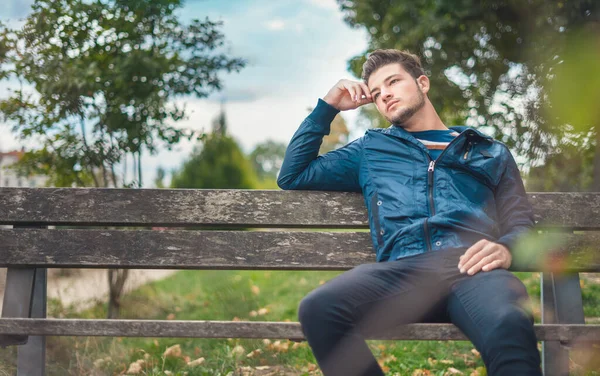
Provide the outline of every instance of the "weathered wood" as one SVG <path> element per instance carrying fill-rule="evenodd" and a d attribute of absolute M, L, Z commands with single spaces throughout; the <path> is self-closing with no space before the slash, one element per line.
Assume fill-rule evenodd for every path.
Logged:
<path fill-rule="evenodd" d="M 103 336 L 126 337 L 170 337 L 193 338 L 264 338 L 300 340 L 304 339 L 299 323 L 275 322 L 194 321 L 162 320 L 102 320 L 80 319 L 34 319 L 6 318 L 0 320 L 0 333 L 54 336 Z M 412 324 L 397 327 L 383 334 L 367 335 L 367 339 L 406 340 L 465 340 L 466 338 L 458 328 L 451 324 Z M 600 341 L 600 326 L 594 325 L 535 325 L 535 331 L 539 340 L 572 341 Z"/>
<path fill-rule="evenodd" d="M 7 271 L 6 282 L 4 292 L 2 311 L 2 317 L 30 317 L 34 288 L 34 284 L 36 272 L 36 268 L 17 268 L 9 267 Z M 26 344 L 28 340 L 27 336 L 0 335 L 0 346 L 5 347 L 5 346 L 20 345 Z"/>
<path fill-rule="evenodd" d="M 542 348 L 541 357 L 543 374 L 550 376 L 567 376 L 569 368 L 569 351 L 558 341 L 549 341 L 547 340 L 542 342 Z M 540 281 L 541 285 L 541 318 L 543 324 L 557 324 L 558 322 L 556 307 L 555 280 L 553 273 L 548 272 L 546 273 L 541 273 L 541 277 Z M 579 297 L 581 300 L 581 293 Z"/>
<path fill-rule="evenodd" d="M 356 231 L 340 232 L 260 231 L 195 231 L 177 230 L 171 231 L 131 230 L 60 230 L 15 229 L 0 231 L 0 266 L 75 267 L 88 267 L 207 269 L 344 270 L 360 264 L 375 262 L 369 233 Z M 556 249 L 534 249 L 527 255 L 535 257 L 521 260 L 515 256 L 514 271 L 537 271 L 558 268 L 562 271 L 600 271 L 600 253 L 598 249 L 600 234 L 587 233 L 582 235 L 560 234 L 567 243 Z"/>
<path fill-rule="evenodd" d="M 70 225 L 179 226 L 274 227 L 301 227 L 364 228 L 368 223 L 363 199 L 360 194 L 353 193 L 312 191 L 242 190 L 103 189 L 63 188 L 0 188 L 0 224 L 29 223 L 42 223 L 48 225 Z M 533 206 L 538 225 L 583 229 L 600 229 L 600 193 L 530 193 L 529 198 Z"/>
<path fill-rule="evenodd" d="M 17 376 L 45 376 L 46 336 L 29 336 L 28 340 L 26 344 L 18 347 L 17 366 Z M 34 288 L 31 311 L 31 318 L 46 318 L 47 308 L 47 269 L 36 269 L 35 275 Z"/>
<path fill-rule="evenodd" d="M 366 227 L 368 223 L 365 207 L 361 196 L 353 193 L 330 192 L 235 190 L 139 189 L 25 188 L 0 188 L 0 224 L 40 222 L 57 225 L 196 226 L 257 227 L 346 227 L 351 228 Z"/>

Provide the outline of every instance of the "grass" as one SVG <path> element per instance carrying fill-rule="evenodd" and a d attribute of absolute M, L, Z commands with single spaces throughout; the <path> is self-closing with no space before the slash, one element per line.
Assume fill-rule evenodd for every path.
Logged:
<path fill-rule="evenodd" d="M 307 375 L 320 375 L 310 348 L 304 343 L 284 341 L 225 339 L 111 338 L 89 337 L 50 337 L 47 343 L 47 375 L 123 375 L 139 360 L 139 375 Z M 325 281 L 336 276 L 339 272 L 203 271 L 181 271 L 164 280 L 155 282 L 140 288 L 123 298 L 122 318 L 141 319 L 218 320 L 296 321 L 297 306 L 302 297 Z M 486 375 L 481 358 L 468 341 L 368 341 L 375 355 L 390 375 L 448 375 L 457 370 L 466 375 Z M 48 315 L 54 317 L 105 318 L 107 306 L 99 304 L 81 314 L 68 307 L 64 307 L 57 301 L 50 301 Z M 584 296 L 586 317 L 600 317 L 600 285 L 585 281 Z M 534 302 L 539 301 L 539 273 L 517 273 L 527 286 Z M 14 348 L 0 352 L 0 376 L 14 374 Z M 578 371 L 578 364 L 573 364 L 574 375 L 600 375 L 600 373 Z M 191 367 L 186 363 L 204 357 L 202 364 Z M 534 313 L 539 323 L 539 304 L 534 306 Z"/>

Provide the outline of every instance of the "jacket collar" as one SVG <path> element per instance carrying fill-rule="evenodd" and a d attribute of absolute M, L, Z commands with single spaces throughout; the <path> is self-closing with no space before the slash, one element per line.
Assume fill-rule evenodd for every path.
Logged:
<path fill-rule="evenodd" d="M 412 133 L 399 126 L 391 125 L 387 128 L 383 128 L 373 129 L 372 130 L 392 135 L 397 137 L 415 142 L 417 141 L 412 135 Z M 474 135 L 493 142 L 493 138 L 472 127 L 464 126 L 453 126 L 448 128 L 459 133 L 467 132 Z"/>

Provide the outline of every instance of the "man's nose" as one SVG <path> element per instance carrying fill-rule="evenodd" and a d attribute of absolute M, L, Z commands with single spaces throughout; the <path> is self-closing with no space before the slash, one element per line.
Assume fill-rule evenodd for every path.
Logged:
<path fill-rule="evenodd" d="M 391 92 L 392 91 L 390 91 L 383 89 L 382 88 L 381 94 L 383 101 L 386 102 L 390 100 L 393 96 Z"/>

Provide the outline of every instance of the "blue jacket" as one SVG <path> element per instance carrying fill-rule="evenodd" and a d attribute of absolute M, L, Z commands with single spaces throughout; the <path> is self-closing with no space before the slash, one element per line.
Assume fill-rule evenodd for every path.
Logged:
<path fill-rule="evenodd" d="M 320 99 L 315 109 L 303 122 L 288 146 L 277 184 L 283 189 L 362 192 L 368 212 L 371 236 L 378 261 L 386 261 L 423 253 L 458 247 L 469 247 L 481 239 L 487 239 L 513 248 L 518 238 L 534 226 L 532 208 L 528 201 L 518 168 L 508 148 L 502 143 L 470 127 L 461 126 L 449 128 L 461 133 L 448 146 L 436 160 L 432 160 L 425 146 L 404 129 L 393 125 L 385 129 L 370 129 L 362 137 L 337 150 L 318 156 L 323 136 L 329 134 L 331 121 L 339 111 Z"/>

